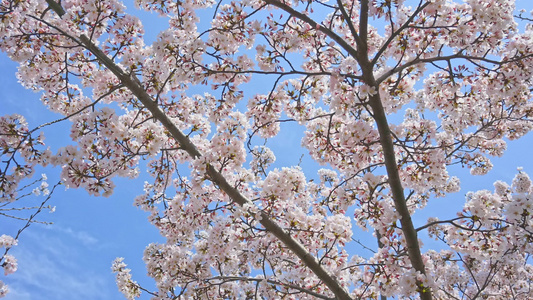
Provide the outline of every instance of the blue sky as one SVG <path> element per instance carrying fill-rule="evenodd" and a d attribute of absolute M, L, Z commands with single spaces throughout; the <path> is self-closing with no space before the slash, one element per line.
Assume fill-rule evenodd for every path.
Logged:
<path fill-rule="evenodd" d="M 156 229 L 146 221 L 147 214 L 132 205 L 134 197 L 142 193 L 145 174 L 135 180 L 114 179 L 118 188 L 110 198 L 95 198 L 80 190 L 67 190 L 59 186 L 49 204 L 57 207 L 55 213 L 49 214 L 45 211 L 38 216 L 40 220 L 53 222 L 53 225 L 33 224 L 21 235 L 18 245 L 10 251 L 18 260 L 20 270 L 8 276 L 0 275 L 0 279 L 8 284 L 11 292 L 5 299 L 14 300 L 34 300 L 87 299 L 102 300 L 123 298 L 115 286 L 114 277 L 110 269 L 112 261 L 117 257 L 123 257 L 133 271 L 133 278 L 147 288 L 153 287 L 153 281 L 145 276 L 146 272 L 142 260 L 143 249 L 150 243 L 163 241 Z M 446 210 L 453 216 L 453 212 L 460 209 L 467 191 L 492 188 L 492 183 L 496 180 L 511 181 L 516 173 L 516 168 L 520 166 L 533 176 L 533 161 L 530 156 L 533 145 L 533 133 L 519 140 L 510 142 L 505 157 L 493 159 L 494 168 L 487 176 L 475 177 L 469 175 L 468 170 L 454 169 L 454 175 L 461 177 L 463 190 L 442 199 L 431 200 L 429 207 L 414 216 L 415 225 L 421 225 L 432 214 Z M 58 117 L 47 111 L 39 100 L 39 94 L 23 89 L 15 78 L 16 64 L 8 60 L 4 54 L 0 53 L 0 109 L 0 115 L 18 113 L 26 117 L 31 128 Z M 282 134 L 278 139 L 277 150 L 287 155 L 278 158 L 277 165 L 282 166 L 296 165 L 301 155 L 307 151 L 299 148 L 299 138 L 297 133 L 284 131 L 282 126 Z M 45 129 L 47 144 L 55 149 L 68 143 L 68 126 L 61 125 Z M 24 223 L 0 217 L 0 234 L 14 235 Z M 50 184 L 57 181 L 59 170 L 48 168 L 37 172 L 47 172 Z M 531 10 L 533 6 L 528 0 L 517 0 L 517 7 Z M 152 26 L 146 31 L 151 41 L 158 27 Z M 149 16 L 151 25 L 158 20 L 155 16 Z M 35 203 L 45 198 L 32 198 Z M 160 19 L 163 28 L 166 21 Z M 434 243 L 428 241 L 426 247 Z"/>

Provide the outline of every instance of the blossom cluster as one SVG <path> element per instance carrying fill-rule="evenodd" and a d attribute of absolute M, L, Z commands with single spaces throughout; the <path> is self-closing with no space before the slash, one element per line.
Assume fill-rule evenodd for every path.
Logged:
<path fill-rule="evenodd" d="M 446 277 L 453 276 L 464 289 L 467 296 L 476 294 L 489 295 L 496 293 L 506 298 L 512 295 L 522 295 L 519 297 L 532 297 L 527 282 L 532 279 L 529 271 L 531 267 L 527 262 L 528 257 L 532 252 L 531 242 L 533 231 L 533 205 L 531 201 L 533 194 L 533 187 L 532 182 L 528 175 L 519 169 L 519 173 L 515 177 L 511 185 L 499 181 L 494 184 L 495 192 L 484 190 L 468 194 L 464 208 L 455 219 L 443 221 L 433 218 L 429 222 L 434 224 L 429 231 L 431 236 L 443 241 L 450 246 L 450 250 L 444 250 L 439 253 L 434 251 L 429 253 L 433 262 L 433 269 Z M 475 285 L 475 281 L 486 282 L 486 286 L 482 288 Z M 443 288 L 443 292 L 458 295 L 456 291 Z M 498 277 L 498 281 L 489 281 L 489 276 Z M 469 272 L 473 277 L 465 276 L 465 272 Z"/>
<path fill-rule="evenodd" d="M 4 234 L 0 236 L 0 249 L 6 249 L 6 251 L 0 259 L 0 265 L 4 271 L 4 275 L 8 275 L 14 273 L 18 269 L 17 261 L 15 257 L 7 253 L 7 249 L 8 251 L 12 246 L 16 246 L 18 242 L 17 240 L 10 236 Z M 8 292 L 8 287 L 4 282 L 0 280 L 0 298 L 5 296 Z"/>
<path fill-rule="evenodd" d="M 29 128 L 23 116 L 16 115 L 0 116 L 0 148 L 2 152 L 0 154 L 1 169 L 0 174 L 0 202 L 14 202 L 19 196 L 20 182 L 31 177 L 34 173 L 34 167 L 39 164 L 45 166 L 49 163 L 52 155 L 50 149 L 43 149 L 44 143 L 44 134 L 40 134 L 35 138 Z M 43 180 L 42 184 L 46 184 Z"/>
<path fill-rule="evenodd" d="M 128 299 L 134 299 L 140 296 L 140 291 L 139 287 L 136 282 L 131 280 L 130 269 L 126 268 L 127 265 L 123 262 L 123 258 L 117 258 L 113 263 L 111 270 L 116 274 L 116 279 L 117 285 L 119 289 L 124 295 Z"/>

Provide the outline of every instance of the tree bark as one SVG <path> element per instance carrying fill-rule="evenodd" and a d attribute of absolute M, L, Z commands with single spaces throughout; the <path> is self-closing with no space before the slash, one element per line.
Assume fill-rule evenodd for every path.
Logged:
<path fill-rule="evenodd" d="M 401 229 L 405 237 L 407 250 L 409 258 L 414 269 L 422 274 L 425 274 L 425 266 L 422 257 L 416 231 L 413 224 L 407 205 L 395 155 L 393 139 L 384 108 L 379 93 L 379 85 L 376 81 L 373 72 L 373 65 L 370 61 L 368 55 L 367 33 L 368 21 L 368 0 L 361 0 L 359 38 L 357 44 L 357 60 L 361 68 L 364 82 L 369 86 L 375 88 L 376 93 L 369 96 L 369 102 L 372 112 L 379 134 L 390 188 L 395 208 L 400 216 Z M 418 292 L 422 300 L 432 300 L 432 294 L 430 289 L 417 280 Z"/>

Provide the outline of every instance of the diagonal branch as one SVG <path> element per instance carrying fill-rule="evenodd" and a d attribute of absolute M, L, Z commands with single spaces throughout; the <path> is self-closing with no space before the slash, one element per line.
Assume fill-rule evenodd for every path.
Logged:
<path fill-rule="evenodd" d="M 181 147 L 193 158 L 200 158 L 202 155 L 188 137 L 182 133 L 172 121 L 158 106 L 151 96 L 146 92 L 138 78 L 134 75 L 128 75 L 115 63 L 85 35 L 81 35 L 80 40 L 87 49 L 104 65 L 118 78 L 125 87 L 129 89 L 163 126 L 167 129 L 174 139 L 178 141 Z M 318 278 L 324 282 L 335 295 L 337 299 L 351 299 L 350 295 L 334 277 L 318 262 L 314 256 L 309 253 L 300 242 L 295 239 L 265 213 L 260 211 L 258 220 L 265 228 L 268 231 L 278 238 L 289 249 L 300 258 L 300 259 Z M 252 201 L 243 195 L 227 181 L 225 177 L 212 166 L 208 164 L 206 169 L 210 180 L 217 185 L 235 202 L 241 206 L 248 205 L 256 206 Z M 56 3 L 49 6 L 61 17 L 64 13 L 63 8 L 58 8 L 59 4 Z M 54 3 L 54 0 L 47 0 L 47 3 Z"/>

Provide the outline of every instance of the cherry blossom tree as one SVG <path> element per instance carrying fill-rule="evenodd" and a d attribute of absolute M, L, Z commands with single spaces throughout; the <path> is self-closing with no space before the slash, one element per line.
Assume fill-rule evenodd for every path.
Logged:
<path fill-rule="evenodd" d="M 19 64 L 18 78 L 25 87 L 40 92 L 43 104 L 71 124 L 70 136 L 73 142 L 54 153 L 45 148 L 43 137 L 31 138 L 20 115 L 2 117 L 1 145 L 15 169 L 4 167 L 0 183 L 3 200 L 13 198 L 21 180 L 32 176 L 32 166 L 49 164 L 61 167 L 62 185 L 86 189 L 91 195 L 111 195 L 115 176 L 135 178 L 144 165 L 154 180 L 145 184 L 145 192 L 133 201 L 146 212 L 167 243 L 147 245 L 144 257 L 149 275 L 155 279 L 157 291 L 150 291 L 136 283 L 122 258 L 112 263 L 119 288 L 129 300 L 148 292 L 155 299 L 195 298 L 252 299 L 383 299 L 387 297 L 431 299 L 528 299 L 533 297 L 531 267 L 528 260 L 533 239 L 532 200 L 533 187 L 527 174 L 520 171 L 511 185 L 497 181 L 494 192 L 484 191 L 468 194 L 463 211 L 454 216 L 436 216 L 423 224 L 415 224 L 410 216 L 435 198 L 459 191 L 461 181 L 448 172 L 451 165 L 469 167 L 473 175 L 483 175 L 491 169 L 490 157 L 503 155 L 507 141 L 524 136 L 532 127 L 531 77 L 533 70 L 533 21 L 517 11 L 512 0 L 466 0 L 460 3 L 442 0 L 287 1 L 283 0 L 207 1 L 136 0 L 136 7 L 162 15 L 169 24 L 152 45 L 145 45 L 143 23 L 118 0 L 1 0 L 0 48 Z M 291 122 L 303 131 L 302 146 L 322 168 L 306 170 L 299 163 L 275 169 L 276 151 L 272 146 L 285 122 Z M 371 257 L 363 257 L 349 249 L 360 229 L 373 231 L 378 247 Z M 421 251 L 420 236 L 426 234 L 442 242 L 443 250 Z"/>

